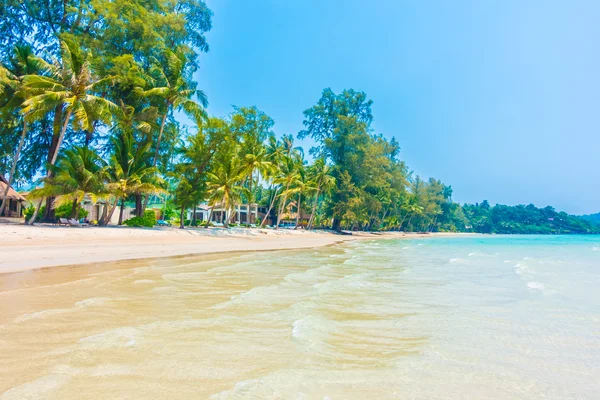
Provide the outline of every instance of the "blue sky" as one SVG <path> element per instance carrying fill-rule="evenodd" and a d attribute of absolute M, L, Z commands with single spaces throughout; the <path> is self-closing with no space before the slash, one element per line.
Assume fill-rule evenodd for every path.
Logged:
<path fill-rule="evenodd" d="M 600 47 L 600 1 L 476 0 L 437 1 L 279 0 L 206 0 L 214 15 L 212 31 L 208 35 L 211 51 L 202 57 L 197 79 L 209 98 L 209 114 L 223 116 L 231 111 L 231 105 L 246 106 L 255 105 L 276 120 L 275 132 L 296 134 L 302 127 L 302 111 L 317 102 L 323 89 L 330 86 L 336 93 L 347 87 L 365 91 L 374 102 L 374 132 L 396 137 L 402 146 L 401 156 L 418 175 L 436 177 L 453 187 L 456 202 L 477 202 L 487 198 L 491 203 L 551 205 L 571 213 L 600 212 Z"/>

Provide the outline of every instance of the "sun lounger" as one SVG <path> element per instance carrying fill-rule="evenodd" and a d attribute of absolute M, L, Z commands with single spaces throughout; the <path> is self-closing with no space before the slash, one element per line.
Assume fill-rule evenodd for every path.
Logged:
<path fill-rule="evenodd" d="M 68 220 L 69 226 L 78 227 L 89 227 L 89 224 L 85 223 L 80 223 L 79 221 L 72 219 L 70 219 Z"/>
<path fill-rule="evenodd" d="M 69 226 L 69 222 L 68 221 L 66 218 L 59 218 L 58 223 L 57 221 L 57 225 L 62 226 Z"/>

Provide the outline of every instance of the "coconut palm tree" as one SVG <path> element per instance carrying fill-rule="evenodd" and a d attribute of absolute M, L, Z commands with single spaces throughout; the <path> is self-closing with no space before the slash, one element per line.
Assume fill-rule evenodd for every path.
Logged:
<path fill-rule="evenodd" d="M 157 171 L 155 167 L 151 167 L 149 163 L 151 143 L 149 140 L 143 141 L 136 141 L 131 131 L 125 130 L 111 137 L 111 141 L 113 149 L 110 160 L 110 164 L 107 170 L 108 174 L 107 190 L 114 198 L 114 203 L 112 204 L 110 212 L 105 215 L 102 221 L 102 225 L 106 225 L 110 219 L 117 205 L 120 201 L 119 225 L 123 224 L 124 201 L 131 195 L 154 194 L 163 192 L 161 180 L 157 176 Z"/>
<path fill-rule="evenodd" d="M 77 146 L 65 151 L 55 166 L 50 166 L 54 174 L 43 179 L 44 187 L 30 191 L 31 198 L 58 197 L 53 204 L 55 208 L 67 203 L 72 203 L 71 218 L 77 218 L 80 204 L 88 194 L 95 203 L 100 196 L 106 195 L 105 181 L 106 177 L 106 164 L 96 152 L 90 148 Z"/>
<path fill-rule="evenodd" d="M 270 173 L 273 167 L 272 163 L 267 158 L 267 151 L 265 147 L 261 145 L 262 146 L 256 146 L 252 151 L 246 152 L 241 162 L 242 163 L 241 168 L 246 174 L 246 178 L 248 189 L 248 217 L 246 220 L 246 227 L 253 221 L 250 221 L 251 218 L 252 206 L 255 200 L 255 194 L 253 190 L 253 183 L 258 181 L 260 176 L 268 176 Z M 255 176 L 254 178 L 255 171 L 257 175 L 255 180 Z"/>
<path fill-rule="evenodd" d="M 278 176 L 272 181 L 284 188 L 280 195 L 282 199 L 279 209 L 276 226 L 275 228 L 278 229 L 280 223 L 289 197 L 297 193 L 298 193 L 298 185 L 301 178 L 299 170 L 299 162 L 298 164 L 299 157 L 297 157 L 292 153 L 291 155 L 284 157 L 280 166 Z"/>
<path fill-rule="evenodd" d="M 158 98 L 162 104 L 161 111 L 161 120 L 154 157 L 153 166 L 157 163 L 160 145 L 168 115 L 175 110 L 184 112 L 194 120 L 198 121 L 207 117 L 205 109 L 208 104 L 207 98 L 203 91 L 197 89 L 197 85 L 190 75 L 190 63 L 182 49 L 174 51 L 166 49 L 163 56 L 164 62 L 154 59 L 150 74 L 150 82 L 153 87 L 147 90 L 137 89 L 138 93 L 146 97 Z"/>
<path fill-rule="evenodd" d="M 233 157 L 221 158 L 215 171 L 207 173 L 208 181 L 208 187 L 209 203 L 212 207 L 221 206 L 225 211 L 230 213 L 229 218 L 226 218 L 224 222 L 226 228 L 228 228 L 230 222 L 233 218 L 235 214 L 235 205 L 240 203 L 242 197 L 247 191 L 240 183 L 245 179 L 246 175 L 237 158 Z"/>
<path fill-rule="evenodd" d="M 117 106 L 109 100 L 95 94 L 100 87 L 113 79 L 109 77 L 100 79 L 95 75 L 91 65 L 91 54 L 83 52 L 75 41 L 66 39 L 60 41 L 60 61 L 56 61 L 52 64 L 38 58 L 43 75 L 27 75 L 23 77 L 23 84 L 32 94 L 23 104 L 23 113 L 34 119 L 41 117 L 47 113 L 53 111 L 58 114 L 62 123 L 55 147 L 50 149 L 49 166 L 53 166 L 57 159 L 68 126 L 71 122 L 75 129 L 93 132 L 97 122 L 109 123 L 112 117 L 112 111 L 118 110 Z M 42 203 L 41 199 L 29 223 L 34 223 Z M 47 178 L 51 176 L 52 167 L 48 168 Z"/>
<path fill-rule="evenodd" d="M 9 69 L 0 64 L 0 96 L 2 96 L 0 112 L 0 115 L 5 112 L 9 113 L 15 110 L 21 110 L 24 102 L 29 94 L 23 84 L 22 77 L 26 75 L 30 75 L 38 73 L 39 69 L 39 64 L 30 46 L 15 46 Z M 28 115 L 22 115 L 23 125 L 19 142 L 13 160 L 7 186 L 2 196 L 2 201 L 0 205 L 0 216 L 4 212 L 8 191 L 13 182 L 18 161 L 27 135 L 28 125 L 31 121 Z"/>
<path fill-rule="evenodd" d="M 266 147 L 266 159 L 272 166 L 263 174 L 263 178 L 271 182 L 271 190 L 272 194 L 268 209 L 260 225 L 261 228 L 266 224 L 268 217 L 272 210 L 276 199 L 277 199 L 281 186 L 274 184 L 273 179 L 278 175 L 280 164 L 286 153 L 286 150 L 282 142 L 278 141 L 274 134 L 269 135 Z"/>
<path fill-rule="evenodd" d="M 332 169 L 325 161 L 323 158 L 317 158 L 309 170 L 311 185 L 314 192 L 314 200 L 310 218 L 306 229 L 311 229 L 314 222 L 315 215 L 319 204 L 320 197 L 322 193 L 330 193 L 335 187 L 336 182 L 335 178 L 331 175 Z"/>

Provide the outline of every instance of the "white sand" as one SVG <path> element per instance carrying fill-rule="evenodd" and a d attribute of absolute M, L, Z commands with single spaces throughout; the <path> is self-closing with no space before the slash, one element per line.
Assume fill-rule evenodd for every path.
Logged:
<path fill-rule="evenodd" d="M 370 234 L 348 235 L 339 235 L 323 231 L 308 231 L 249 229 L 234 228 L 229 230 L 216 228 L 207 229 L 202 228 L 181 230 L 176 228 L 155 228 L 151 229 L 118 227 L 94 227 L 86 228 L 43 226 L 8 225 L 0 224 L 0 273 L 7 273 L 47 267 L 136 259 L 223 252 L 310 248 L 328 245 L 349 240 L 382 237 Z"/>

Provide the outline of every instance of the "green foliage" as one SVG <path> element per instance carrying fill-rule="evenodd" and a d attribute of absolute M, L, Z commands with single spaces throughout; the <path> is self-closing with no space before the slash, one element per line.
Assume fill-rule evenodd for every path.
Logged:
<path fill-rule="evenodd" d="M 485 201 L 480 204 L 462 206 L 464 213 L 469 222 L 471 231 L 482 233 L 515 234 L 581 234 L 600 233 L 600 229 L 592 225 L 584 219 L 561 212 L 556 212 L 552 207 L 538 208 L 531 204 L 526 206 L 522 205 L 513 206 L 499 205 L 491 206 Z"/>
<path fill-rule="evenodd" d="M 55 214 L 56 218 L 71 218 L 72 209 L 72 205 L 67 203 L 60 206 L 55 209 Z M 74 217 L 77 219 L 82 218 L 84 218 L 88 216 L 88 211 L 82 208 L 78 208 L 78 215 Z"/>
<path fill-rule="evenodd" d="M 582 215 L 580 218 L 588 222 L 594 226 L 600 228 L 600 213 L 595 213 L 597 214 Z"/>
<path fill-rule="evenodd" d="M 35 210 L 35 206 L 30 206 L 25 209 L 23 213 L 26 221 L 30 220 L 30 219 L 33 215 Z M 36 222 L 42 221 L 41 220 L 43 215 L 44 215 L 46 207 L 42 206 L 36 218 Z"/>
<path fill-rule="evenodd" d="M 156 213 L 152 210 L 146 210 L 143 217 L 134 217 L 124 221 L 124 224 L 131 227 L 146 227 L 151 228 L 156 225 Z"/>

